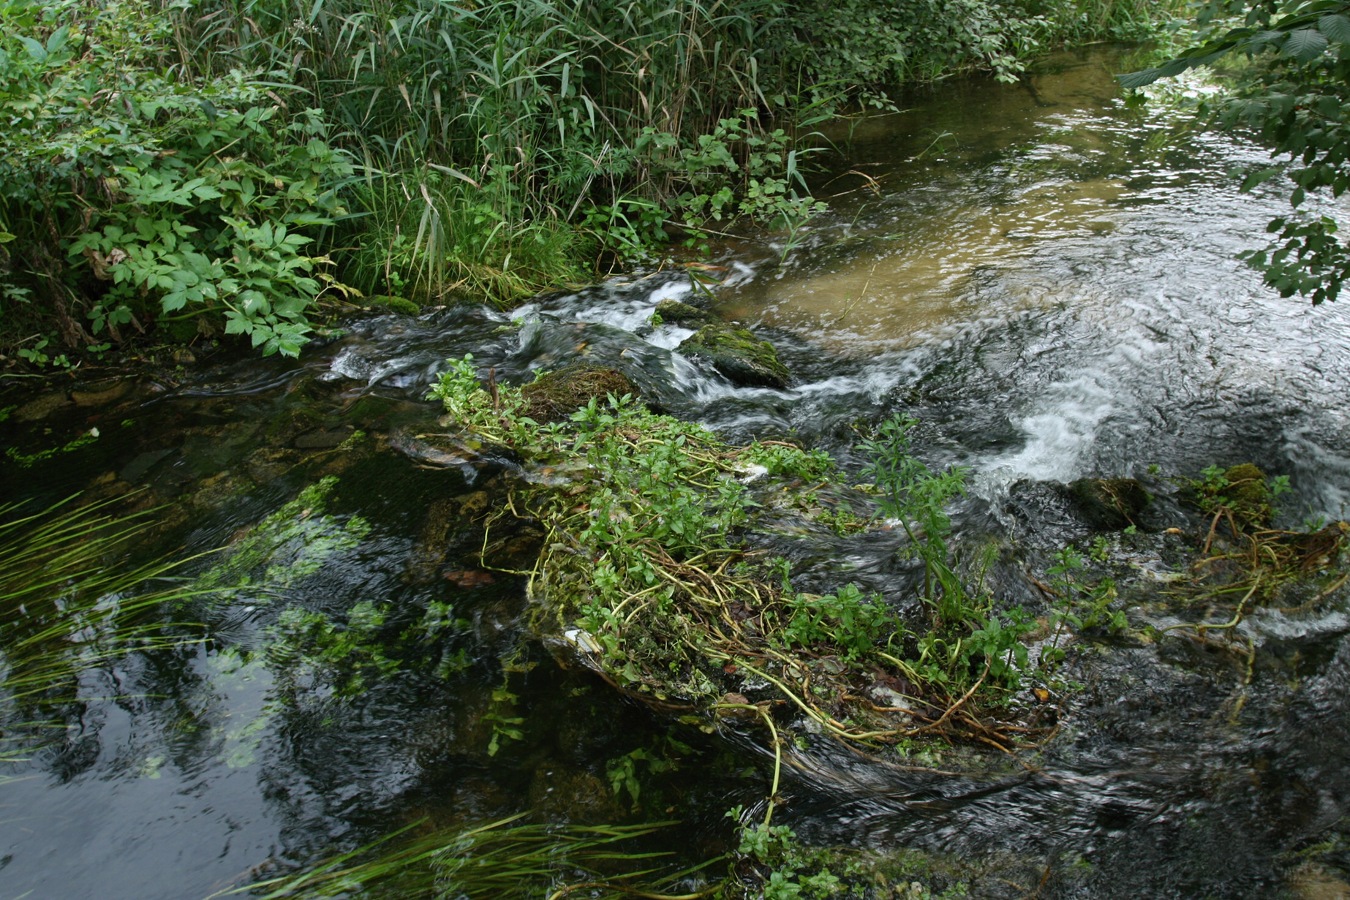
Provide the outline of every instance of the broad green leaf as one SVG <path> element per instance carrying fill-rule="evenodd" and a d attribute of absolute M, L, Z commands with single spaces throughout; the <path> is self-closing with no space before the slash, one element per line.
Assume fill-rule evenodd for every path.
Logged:
<path fill-rule="evenodd" d="M 52 55 L 61 51 L 67 43 L 70 33 L 70 29 L 69 25 L 62 25 L 53 32 L 47 40 L 45 50 L 47 55 Z"/>
<path fill-rule="evenodd" d="M 1350 44 L 1350 18 L 1340 14 L 1324 15 L 1318 22 L 1318 30 L 1331 41 L 1341 44 Z"/>
<path fill-rule="evenodd" d="M 1252 173 L 1246 176 L 1242 183 L 1241 188 L 1242 192 L 1248 192 L 1281 172 L 1283 168 L 1277 167 L 1267 167 Z"/>
<path fill-rule="evenodd" d="M 1327 49 L 1329 45 L 1327 37 L 1319 31 L 1309 28 L 1294 31 L 1290 33 L 1281 50 L 1281 57 L 1292 58 L 1300 62 L 1309 62 L 1321 56 Z"/>
<path fill-rule="evenodd" d="M 33 59 L 38 62 L 43 62 L 47 57 L 48 53 L 46 48 L 43 44 L 32 38 L 20 35 L 18 39 L 23 45 Z"/>

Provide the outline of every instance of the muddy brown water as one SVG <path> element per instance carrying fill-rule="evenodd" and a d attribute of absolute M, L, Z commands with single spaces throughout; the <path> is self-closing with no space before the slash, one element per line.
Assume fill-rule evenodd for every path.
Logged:
<path fill-rule="evenodd" d="M 277 523 L 232 602 L 189 610 L 210 641 L 172 653 L 138 655 L 89 675 L 60 740 L 0 774 L 0 897 L 191 898 L 344 850 L 419 819 L 464 827 L 530 808 L 545 822 L 683 820 L 673 840 L 690 860 L 722 851 L 730 839 L 727 808 L 763 804 L 769 762 L 754 734 L 707 735 L 619 698 L 584 672 L 564 669 L 522 634 L 523 579 L 480 566 L 481 519 L 512 459 L 470 459 L 423 397 L 447 359 L 470 354 L 509 381 L 582 357 L 620 366 L 664 409 L 705 422 L 729 438 L 794 437 L 854 464 L 858 431 L 900 409 L 917 416 L 928 462 L 969 466 L 971 494 L 956 516 L 963 533 L 1005 546 L 999 590 L 1015 600 L 1056 547 L 1089 536 L 1046 485 L 1091 475 L 1154 478 L 1249 460 L 1292 480 L 1286 520 L 1343 517 L 1350 484 L 1350 311 L 1279 299 L 1235 259 L 1285 207 L 1277 182 L 1244 196 L 1230 172 L 1266 162 L 1260 150 L 1230 136 L 1194 131 L 1170 104 L 1128 105 L 1115 89 L 1116 51 L 1057 57 L 1020 86 L 966 81 L 907 98 L 903 112 L 864 119 L 832 134 L 847 157 L 822 185 L 832 209 L 794 239 L 750 238 L 723 249 L 711 306 L 774 341 L 795 379 L 788 391 L 736 387 L 672 350 L 685 333 L 649 320 L 659 300 L 704 298 L 680 273 L 655 273 L 543 299 L 509 315 L 474 307 L 353 321 L 344 336 L 289 360 L 213 361 L 157 380 L 112 381 L 36 395 L 10 389 L 4 443 L 30 455 L 97 430 L 96 440 L 32 464 L 0 463 L 0 493 L 38 503 L 140 488 L 146 501 L 169 503 L 153 551 L 233 547 L 322 477 L 337 476 L 331 495 Z M 1259 610 L 1242 623 L 1239 643 L 1123 640 L 1084 648 L 1056 741 L 1016 762 L 953 778 L 808 742 L 791 756 L 778 817 L 809 842 L 889 853 L 915 849 L 949 862 L 977 896 L 1345 896 L 1350 787 L 1350 626 L 1342 596 L 1306 611 Z M 390 611 L 378 637 L 396 648 L 399 666 L 350 693 L 322 660 L 268 648 L 300 610 L 341 620 L 364 601 Z M 898 578 L 891 542 L 824 540 L 792 550 L 827 574 L 885 589 Z M 1128 612 L 1135 626 L 1179 621 L 1154 588 L 1141 589 Z M 1113 544 L 1139 571 L 1161 571 L 1167 537 Z M 612 790 L 611 776 L 627 757 L 642 781 L 640 800 Z M 497 557 L 528 563 L 529 535 L 501 534 Z M 652 774 L 636 751 L 670 756 L 679 766 Z M 521 738 L 492 740 L 494 723 L 521 718 Z"/>

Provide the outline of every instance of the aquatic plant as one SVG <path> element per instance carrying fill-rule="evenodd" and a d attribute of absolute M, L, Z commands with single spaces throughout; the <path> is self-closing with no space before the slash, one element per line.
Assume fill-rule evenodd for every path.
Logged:
<path fill-rule="evenodd" d="M 711 711 L 751 683 L 768 684 L 763 703 L 794 708 L 836 739 L 879 745 L 921 735 L 974 736 L 1000 743 L 979 715 L 979 694 L 1016 684 L 1019 637 L 1027 628 L 1010 613 L 1004 620 L 970 602 L 950 564 L 939 576 L 948 580 L 940 614 L 915 633 L 882 600 L 848 584 L 825 596 L 794 591 L 786 564 L 758 558 L 743 546 L 757 509 L 776 503 L 779 493 L 811 493 L 801 480 L 818 480 L 834 466 L 826 457 L 786 445 L 734 447 L 699 426 L 653 413 L 628 396 L 593 398 L 567 420 L 542 425 L 522 414 L 527 402 L 514 386 L 479 383 L 471 356 L 453 363 L 430 394 L 442 402 L 457 426 L 482 443 L 504 445 L 526 460 L 529 474 L 513 484 L 501 514 L 536 520 L 545 532 L 539 557 L 529 576 L 537 629 L 613 684 L 652 702 Z M 941 539 L 941 506 L 953 481 L 947 477 L 940 488 L 927 480 L 926 539 Z M 929 547 L 935 568 L 946 552 Z"/>
<path fill-rule="evenodd" d="M 128 655 L 173 650 L 202 640 L 201 630 L 166 613 L 200 592 L 188 582 L 173 578 L 185 561 L 129 563 L 129 554 L 154 526 L 155 509 L 119 515 L 116 498 L 78 506 L 74 497 L 50 508 L 30 512 L 17 503 L 0 506 L 0 762 L 13 763 L 28 758 L 39 748 L 62 737 L 69 717 L 92 698 L 82 676 L 112 667 Z"/>
<path fill-rule="evenodd" d="M 267 900 L 295 897 L 349 897 L 356 891 L 369 896 L 429 897 L 461 897 L 473 900 L 546 897 L 557 900 L 582 891 L 588 897 L 599 898 L 688 896 L 678 885 L 709 863 L 690 869 L 675 870 L 668 853 L 646 849 L 646 841 L 673 823 L 659 822 L 636 825 L 558 826 L 523 822 L 524 813 L 479 826 L 423 830 L 425 823 L 416 823 L 378 841 L 311 866 L 299 872 L 257 881 L 212 896 L 259 896 Z"/>
<path fill-rule="evenodd" d="M 1220 615 L 1220 621 L 1185 622 L 1169 626 L 1164 631 L 1187 629 L 1204 638 L 1209 632 L 1232 633 L 1253 606 L 1282 599 L 1296 608 L 1313 607 L 1335 594 L 1350 578 L 1339 558 L 1350 528 L 1344 521 L 1294 531 L 1273 526 L 1274 501 L 1291 490 L 1286 476 L 1267 477 L 1256 465 L 1245 463 L 1229 467 L 1209 466 L 1195 479 L 1180 479 L 1186 497 L 1206 516 L 1207 529 L 1187 578 L 1175 588 L 1182 597 Z"/>

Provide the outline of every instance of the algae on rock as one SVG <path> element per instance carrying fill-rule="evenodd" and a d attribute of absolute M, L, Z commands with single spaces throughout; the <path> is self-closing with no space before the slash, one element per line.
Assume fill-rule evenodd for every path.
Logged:
<path fill-rule="evenodd" d="M 707 359 L 716 370 L 733 382 L 740 385 L 785 388 L 791 379 L 791 373 L 781 362 L 772 344 L 757 338 L 747 329 L 721 323 L 706 324 L 677 347 L 679 352 L 688 356 Z"/>

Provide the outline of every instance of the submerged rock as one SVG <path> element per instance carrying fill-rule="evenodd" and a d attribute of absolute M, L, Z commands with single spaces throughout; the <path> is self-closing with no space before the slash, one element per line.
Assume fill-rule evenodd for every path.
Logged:
<path fill-rule="evenodd" d="M 757 338 L 747 329 L 724 324 L 706 324 L 677 348 L 679 352 L 689 356 L 708 360 L 719 373 L 738 385 L 786 388 L 791 377 L 789 370 L 782 364 L 772 344 Z"/>
<path fill-rule="evenodd" d="M 1115 531 L 1139 524 L 1139 520 L 1152 499 L 1149 493 L 1139 481 L 1129 478 L 1083 478 L 1068 484 L 1069 495 L 1076 503 L 1078 515 L 1085 524 L 1097 531 Z"/>

